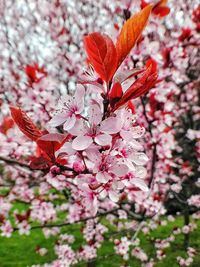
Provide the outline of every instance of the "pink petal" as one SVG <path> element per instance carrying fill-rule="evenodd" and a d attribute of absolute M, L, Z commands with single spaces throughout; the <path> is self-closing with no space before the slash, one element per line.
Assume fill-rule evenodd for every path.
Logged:
<path fill-rule="evenodd" d="M 101 122 L 102 118 L 102 113 L 99 106 L 96 104 L 94 104 L 90 106 L 88 113 L 89 119 L 89 123 L 92 125 L 97 125 Z"/>
<path fill-rule="evenodd" d="M 115 117 L 111 117 L 107 119 L 102 122 L 100 128 L 99 128 L 101 132 L 103 132 L 109 134 L 114 134 L 119 132 L 120 131 L 122 127 L 122 123 L 123 123 L 119 118 Z"/>
<path fill-rule="evenodd" d="M 131 128 L 132 133 L 132 137 L 135 138 L 139 138 L 143 136 L 145 132 L 145 128 L 140 126 L 136 126 Z"/>
<path fill-rule="evenodd" d="M 137 166 L 135 172 L 136 177 L 143 179 L 147 176 L 147 172 L 146 168 L 145 168 L 141 166 Z"/>
<path fill-rule="evenodd" d="M 99 195 L 101 199 L 104 199 L 107 195 L 107 191 L 105 190 L 101 190 L 103 191 L 100 191 Z"/>
<path fill-rule="evenodd" d="M 83 85 L 79 84 L 77 84 L 74 96 L 77 102 L 84 97 L 85 93 L 85 89 Z"/>
<path fill-rule="evenodd" d="M 99 162 L 101 158 L 101 153 L 99 151 L 99 147 L 97 145 L 93 144 L 89 146 L 89 148 L 85 150 L 86 154 L 88 158 L 91 162 Z"/>
<path fill-rule="evenodd" d="M 73 128 L 73 127 L 75 124 L 76 120 L 76 116 L 73 114 L 72 116 L 67 118 L 66 122 L 64 124 L 63 128 L 66 132 L 67 131 L 72 128 Z"/>
<path fill-rule="evenodd" d="M 122 129 L 120 132 L 121 137 L 125 140 L 128 141 L 129 141 L 133 138 L 132 135 L 131 131 L 127 131 Z"/>
<path fill-rule="evenodd" d="M 103 146 L 110 145 L 112 140 L 112 137 L 110 135 L 106 134 L 100 134 L 96 136 L 95 139 L 94 139 L 97 144 Z"/>
<path fill-rule="evenodd" d="M 145 182 L 144 181 L 144 180 L 136 178 L 134 178 L 130 181 L 131 183 L 132 184 L 137 187 L 143 191 L 147 192 L 148 190 L 149 192 L 149 189 Z"/>
<path fill-rule="evenodd" d="M 49 125 L 53 127 L 56 127 L 64 123 L 68 118 L 68 114 L 64 113 L 59 113 L 61 114 L 58 114 L 54 116 L 53 117 L 49 122 Z"/>
<path fill-rule="evenodd" d="M 73 140 L 72 144 L 72 148 L 78 151 L 84 150 L 90 146 L 93 142 L 93 141 L 92 137 L 81 135 L 77 137 Z"/>
<path fill-rule="evenodd" d="M 149 160 L 147 156 L 145 155 L 147 154 L 141 153 L 134 153 L 131 158 L 136 165 L 145 165 L 148 161 Z"/>
<path fill-rule="evenodd" d="M 119 196 L 116 192 L 112 190 L 113 191 L 109 191 L 108 194 L 110 199 L 114 202 L 118 202 L 119 198 Z"/>
<path fill-rule="evenodd" d="M 75 136 L 82 135 L 83 135 L 87 132 L 85 127 L 84 126 L 83 121 L 81 119 L 77 119 L 75 123 L 74 127 L 68 130 L 69 133 Z"/>
<path fill-rule="evenodd" d="M 78 84 L 74 95 L 75 99 L 76 102 L 75 102 L 78 109 L 78 112 L 77 110 L 76 114 L 80 114 L 83 111 L 84 107 L 84 98 L 85 90 L 84 86 L 83 86 L 79 84 Z"/>
<path fill-rule="evenodd" d="M 101 183 L 106 183 L 111 179 L 113 178 L 106 172 L 98 172 L 96 175 L 96 180 Z"/>
<path fill-rule="evenodd" d="M 130 143 L 130 145 L 131 145 L 133 149 L 138 150 L 142 150 L 143 148 L 142 144 L 141 144 L 137 141 L 134 139 L 132 139 Z"/>
<path fill-rule="evenodd" d="M 56 155 L 60 153 L 67 153 L 69 155 L 74 155 L 76 152 L 77 151 L 72 148 L 72 144 L 68 142 L 67 142 L 57 151 Z"/>
<path fill-rule="evenodd" d="M 122 164 L 114 164 L 116 165 L 112 166 L 109 170 L 114 174 L 120 177 L 126 175 L 128 173 L 129 169 L 127 166 L 128 165 Z"/>

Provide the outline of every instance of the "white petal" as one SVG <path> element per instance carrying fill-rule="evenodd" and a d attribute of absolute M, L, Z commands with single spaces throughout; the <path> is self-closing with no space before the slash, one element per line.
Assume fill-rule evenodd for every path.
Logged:
<path fill-rule="evenodd" d="M 82 120 L 78 119 L 77 119 L 75 123 L 74 127 L 68 130 L 69 133 L 75 136 L 82 135 L 83 135 L 87 132 Z"/>
<path fill-rule="evenodd" d="M 76 120 L 76 116 L 73 114 L 72 116 L 67 118 L 66 122 L 64 124 L 63 128 L 66 132 L 67 131 L 72 128 L 74 127 Z"/>
<path fill-rule="evenodd" d="M 117 184 L 117 188 L 118 190 L 122 190 L 124 187 L 124 183 L 123 183 L 120 181 L 118 181 Z"/>
<path fill-rule="evenodd" d="M 66 142 L 57 152 L 56 154 L 63 153 L 67 153 L 69 155 L 74 155 L 76 152 L 77 151 L 72 148 L 72 144 L 68 142 Z"/>
<path fill-rule="evenodd" d="M 130 143 L 130 145 L 131 145 L 133 149 L 138 150 L 142 150 L 143 148 L 142 144 L 141 144 L 137 141 L 134 139 L 132 139 Z"/>
<path fill-rule="evenodd" d="M 85 93 L 85 89 L 83 85 L 79 84 L 77 84 L 76 89 L 74 96 L 76 100 L 77 101 L 78 101 L 83 98 Z"/>
<path fill-rule="evenodd" d="M 113 174 L 114 174 L 118 176 L 123 176 L 127 174 L 129 170 L 127 166 L 128 165 L 122 164 L 116 164 L 109 169 Z"/>
<path fill-rule="evenodd" d="M 100 128 L 99 128 L 101 132 L 103 132 L 109 134 L 113 134 L 117 133 L 121 130 L 122 126 L 122 120 L 120 118 L 116 117 L 111 117 L 109 118 L 104 120 L 101 124 Z"/>
<path fill-rule="evenodd" d="M 137 187 L 143 191 L 147 192 L 148 190 L 149 192 L 149 189 L 145 182 L 144 181 L 144 180 L 136 178 L 132 178 L 134 179 L 130 179 L 132 180 L 130 181 L 133 185 Z"/>
<path fill-rule="evenodd" d="M 100 134 L 95 137 L 95 142 L 99 145 L 103 146 L 110 145 L 112 140 L 112 137 L 110 135 L 106 134 Z"/>
<path fill-rule="evenodd" d="M 141 166 L 137 166 L 135 172 L 136 177 L 144 179 L 147 175 L 147 171 L 146 168 L 145 168 Z"/>
<path fill-rule="evenodd" d="M 71 103 L 72 97 L 68 95 L 64 95 L 66 96 L 62 96 L 59 100 L 58 103 L 57 107 L 58 105 L 58 108 L 62 109 L 65 105 L 66 103 L 68 103 L 66 104 Z"/>
<path fill-rule="evenodd" d="M 129 140 L 133 139 L 132 132 L 131 131 L 127 131 L 122 129 L 120 132 L 121 137 L 125 140 L 127 141 L 131 141 Z"/>
<path fill-rule="evenodd" d="M 98 172 L 96 175 L 96 180 L 101 183 L 106 183 L 111 179 L 113 178 L 106 172 Z"/>
<path fill-rule="evenodd" d="M 100 190 L 99 196 L 102 200 L 103 199 L 107 196 L 107 191 L 106 190 L 102 190 L 101 192 Z"/>
<path fill-rule="evenodd" d="M 109 191 L 108 194 L 110 199 L 114 202 L 118 202 L 119 198 L 119 196 L 116 192 L 112 190 L 113 191 Z"/>
<path fill-rule="evenodd" d="M 97 145 L 93 144 L 89 147 L 89 148 L 85 150 L 86 154 L 88 158 L 91 162 L 96 162 L 96 163 L 101 161 L 101 153 L 99 151 L 99 147 Z"/>
<path fill-rule="evenodd" d="M 72 148 L 79 151 L 84 150 L 90 146 L 92 144 L 93 140 L 92 138 L 88 136 L 81 135 L 77 137 L 73 140 L 72 144 Z"/>
<path fill-rule="evenodd" d="M 145 132 L 145 128 L 140 126 L 136 126 L 131 128 L 132 133 L 132 137 L 135 138 L 139 138 L 143 136 Z"/>
<path fill-rule="evenodd" d="M 130 171 L 136 172 L 135 171 L 135 165 L 131 160 L 127 159 L 126 160 L 126 164 Z"/>
<path fill-rule="evenodd" d="M 58 114 L 54 116 L 53 117 L 49 122 L 48 122 L 50 126 L 55 127 L 56 127 L 64 123 L 68 118 L 69 117 L 68 114 L 64 113 L 59 113 L 61 114 Z"/>
<path fill-rule="evenodd" d="M 89 109 L 88 113 L 89 119 L 89 123 L 92 125 L 97 125 L 101 122 L 102 118 L 102 114 L 100 108 L 97 104 L 92 104 Z"/>
<path fill-rule="evenodd" d="M 147 154 L 141 153 L 134 153 L 131 158 L 132 158 L 133 162 L 137 165 L 145 165 L 148 161 L 149 160 L 147 156 L 145 155 Z"/>

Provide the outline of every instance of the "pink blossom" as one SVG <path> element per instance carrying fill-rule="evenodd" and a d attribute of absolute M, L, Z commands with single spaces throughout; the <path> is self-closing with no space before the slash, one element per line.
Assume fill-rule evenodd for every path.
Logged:
<path fill-rule="evenodd" d="M 0 228 L 2 232 L 1 231 L 1 235 L 8 238 L 11 237 L 13 230 L 13 228 L 10 222 L 11 221 L 6 221 Z"/>
<path fill-rule="evenodd" d="M 72 144 L 72 148 L 76 150 L 82 150 L 86 149 L 94 142 L 99 145 L 104 146 L 111 145 L 112 138 L 111 134 L 115 134 L 119 132 L 121 128 L 121 122 L 120 118 L 116 117 L 110 117 L 102 121 L 103 114 L 102 113 L 100 107 L 96 104 L 94 104 L 90 106 L 88 113 L 89 116 L 88 121 L 88 125 L 86 121 L 84 128 L 81 129 L 81 133 L 73 140 Z"/>
<path fill-rule="evenodd" d="M 75 93 L 73 97 L 69 96 L 66 96 L 60 99 L 58 103 L 58 108 L 55 114 L 49 123 L 52 127 L 56 127 L 62 125 L 63 123 L 63 128 L 65 131 L 69 130 L 75 126 L 76 121 L 79 116 L 83 111 L 84 107 L 84 87 L 80 85 L 78 85 Z"/>

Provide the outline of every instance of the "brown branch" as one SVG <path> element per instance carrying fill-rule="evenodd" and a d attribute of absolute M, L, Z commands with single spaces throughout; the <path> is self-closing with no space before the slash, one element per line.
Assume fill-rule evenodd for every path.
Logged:
<path fill-rule="evenodd" d="M 112 213 L 120 209 L 121 208 L 117 208 L 113 209 L 103 213 L 99 213 L 94 216 L 92 216 L 85 218 L 75 221 L 72 223 L 68 222 L 53 224 L 48 224 L 32 226 L 30 229 L 30 230 L 46 228 L 50 228 L 59 227 L 68 226 L 73 224 L 77 224 L 80 223 L 85 222 L 91 219 L 96 219 L 97 217 L 101 217 Z M 12 230 L 16 231 L 20 229 L 16 227 Z"/>
<path fill-rule="evenodd" d="M 21 162 L 20 162 L 16 160 L 1 156 L 0 157 L 0 161 L 2 161 L 8 164 L 13 165 L 18 165 L 18 166 L 30 169 L 30 166 L 28 164 Z"/>
<path fill-rule="evenodd" d="M 157 155 L 157 145 L 154 141 L 154 143 L 152 143 L 152 155 L 151 170 L 150 181 L 149 179 L 148 187 L 151 188 L 154 178 L 155 167 Z M 141 97 L 141 101 L 143 108 L 144 116 L 148 125 L 148 130 L 152 138 L 153 138 L 152 127 L 152 122 L 154 121 L 150 120 L 149 120 L 146 110 L 146 108 L 144 98 Z"/>

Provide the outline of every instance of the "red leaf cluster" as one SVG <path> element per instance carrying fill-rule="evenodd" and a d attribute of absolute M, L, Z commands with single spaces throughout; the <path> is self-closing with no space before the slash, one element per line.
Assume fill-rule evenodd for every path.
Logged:
<path fill-rule="evenodd" d="M 170 8 L 167 6 L 166 5 L 168 1 L 166 0 L 160 0 L 160 1 L 156 3 L 153 7 L 152 12 L 155 16 L 157 16 L 161 18 L 167 16 L 170 12 Z M 145 8 L 149 4 L 144 1 L 146 0 L 141 0 L 141 9 Z"/>
<path fill-rule="evenodd" d="M 31 164 L 30 166 L 35 169 L 45 169 L 49 168 L 52 164 L 56 162 L 55 152 L 63 145 L 67 138 L 69 138 L 69 135 L 67 135 L 56 133 L 49 133 L 46 130 L 43 132 L 37 127 L 27 115 L 27 114 L 18 107 L 13 107 L 13 105 L 10 109 L 12 118 L 19 128 L 24 134 L 26 136 L 33 141 L 35 141 L 37 145 L 39 148 L 40 154 L 39 152 L 39 157 L 32 157 L 31 160 Z"/>
<path fill-rule="evenodd" d="M 30 84 L 34 83 L 38 83 L 42 78 L 46 77 L 48 73 L 44 70 L 44 68 L 39 67 L 38 64 L 35 64 L 31 65 L 27 65 L 25 68 L 26 75 L 28 76 L 29 82 Z"/>
<path fill-rule="evenodd" d="M 84 38 L 84 43 L 88 58 L 95 70 L 100 76 L 103 80 L 107 82 L 111 80 L 116 70 L 117 64 L 117 54 L 116 49 L 113 42 L 110 37 L 104 34 L 101 34 L 97 32 L 93 32 L 95 33 L 90 34 Z"/>

